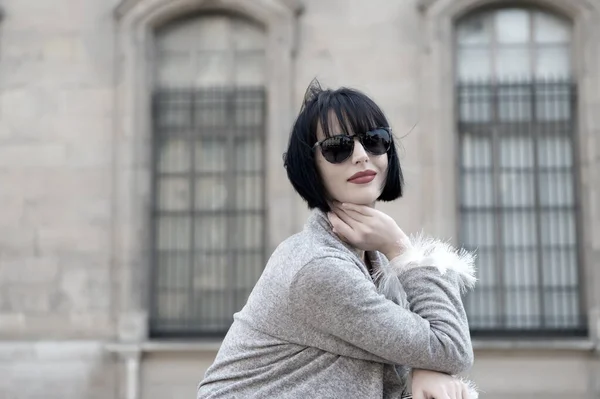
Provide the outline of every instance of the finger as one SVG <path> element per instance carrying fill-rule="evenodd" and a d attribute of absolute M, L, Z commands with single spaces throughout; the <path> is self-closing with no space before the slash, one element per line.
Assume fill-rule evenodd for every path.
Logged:
<path fill-rule="evenodd" d="M 425 394 L 423 391 L 419 390 L 412 392 L 412 398 L 415 399 L 429 399 Z"/>
<path fill-rule="evenodd" d="M 366 215 L 353 209 L 348 208 L 344 207 L 340 204 L 341 205 L 336 206 L 336 209 L 344 213 L 354 220 L 364 224 L 365 223 L 367 223 L 370 216 L 366 216 Z"/>
<path fill-rule="evenodd" d="M 444 391 L 436 396 L 435 395 L 435 399 L 458 399 L 453 393 L 446 391 Z"/>
<path fill-rule="evenodd" d="M 374 217 L 376 211 L 372 208 L 365 205 L 362 205 L 350 203 L 342 203 L 341 205 L 342 209 L 356 212 L 364 216 Z"/>
<path fill-rule="evenodd" d="M 462 387 L 461 392 L 462 394 L 461 399 L 470 399 L 470 395 L 468 387 L 466 383 L 462 382 L 461 381 Z"/>
<path fill-rule="evenodd" d="M 346 238 L 353 235 L 353 229 L 347 224 L 334 212 L 328 213 L 328 218 L 333 227 L 333 232 L 339 235 L 340 234 Z"/>
<path fill-rule="evenodd" d="M 332 208 L 332 209 L 335 215 L 339 217 L 343 222 L 351 228 L 354 229 L 357 227 L 357 222 L 359 222 L 342 209 L 338 207 L 337 207 Z"/>

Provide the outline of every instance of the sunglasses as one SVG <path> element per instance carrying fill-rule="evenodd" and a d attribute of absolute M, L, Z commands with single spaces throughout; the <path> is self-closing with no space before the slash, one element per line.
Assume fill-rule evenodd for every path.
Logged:
<path fill-rule="evenodd" d="M 387 127 L 381 127 L 369 131 L 365 133 L 353 135 L 338 135 L 327 138 L 314 144 L 313 149 L 320 146 L 322 154 L 327 161 L 334 164 L 342 163 L 352 155 L 355 144 L 355 138 L 357 138 L 365 150 L 372 155 L 383 155 L 389 150 L 392 142 L 391 128 Z"/>

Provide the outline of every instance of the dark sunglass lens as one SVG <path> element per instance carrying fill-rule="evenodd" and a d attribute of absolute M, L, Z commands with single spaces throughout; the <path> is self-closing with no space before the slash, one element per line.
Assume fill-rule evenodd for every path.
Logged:
<path fill-rule="evenodd" d="M 324 157 L 328 162 L 335 163 L 340 163 L 344 161 L 351 155 L 353 148 L 354 142 L 353 138 L 346 136 L 336 136 L 328 138 L 321 143 L 321 150 Z"/>
<path fill-rule="evenodd" d="M 363 140 L 363 145 L 366 150 L 371 153 L 375 155 L 382 155 L 388 151 L 390 147 L 391 141 L 391 136 L 387 129 L 376 129 L 365 133 Z"/>

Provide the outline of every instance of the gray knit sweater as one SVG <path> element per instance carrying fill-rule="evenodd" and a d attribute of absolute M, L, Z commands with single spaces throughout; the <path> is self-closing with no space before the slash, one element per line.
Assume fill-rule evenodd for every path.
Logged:
<path fill-rule="evenodd" d="M 317 210 L 312 213 L 303 230 L 280 244 L 273 254 L 243 309 L 234 315 L 234 321 L 222 344 L 214 363 L 208 370 L 198 388 L 197 398 L 398 398 L 406 391 L 408 367 L 434 370 L 452 374 L 463 372 L 472 365 L 473 355 L 466 315 L 461 299 L 461 290 L 474 285 L 472 256 L 464 251 L 455 251 L 447 244 L 419 237 L 412 238 L 414 249 L 390 262 L 377 252 L 367 253 L 375 273 L 371 274 L 354 249 L 345 244 L 334 235 L 324 213 Z"/>

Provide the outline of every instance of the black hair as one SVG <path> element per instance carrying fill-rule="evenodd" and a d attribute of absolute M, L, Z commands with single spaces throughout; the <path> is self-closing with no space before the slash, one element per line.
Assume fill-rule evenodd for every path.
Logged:
<path fill-rule="evenodd" d="M 290 136 L 287 150 L 284 154 L 284 164 L 289 179 L 294 188 L 307 203 L 310 209 L 318 208 L 325 212 L 330 210 L 324 185 L 316 166 L 314 145 L 317 141 L 317 127 L 320 125 L 325 137 L 331 137 L 329 118 L 331 111 L 336 115 L 344 134 L 352 132 L 365 132 L 378 127 L 389 127 L 389 123 L 380 108 L 365 94 L 357 90 L 343 87 L 336 90 L 322 89 L 317 81 L 313 80 L 307 89 L 300 112 L 293 126 Z M 396 147 L 394 139 L 387 153 L 388 159 L 387 175 L 382 192 L 377 200 L 384 201 L 392 201 L 402 196 L 404 181 Z"/>

